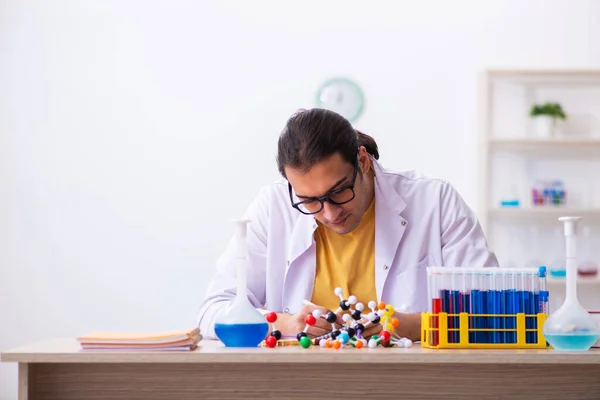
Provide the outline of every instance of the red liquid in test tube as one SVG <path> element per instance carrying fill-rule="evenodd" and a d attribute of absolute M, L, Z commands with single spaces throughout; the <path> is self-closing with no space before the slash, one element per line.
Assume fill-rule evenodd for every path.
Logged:
<path fill-rule="evenodd" d="M 441 311 L 442 305 L 441 301 L 439 288 L 440 282 L 440 276 L 435 267 L 432 267 L 429 272 L 429 287 L 430 293 L 429 293 L 431 312 L 433 315 L 430 322 L 432 328 L 434 329 L 430 331 L 430 341 L 433 346 L 439 345 L 439 317 L 437 316 Z"/>

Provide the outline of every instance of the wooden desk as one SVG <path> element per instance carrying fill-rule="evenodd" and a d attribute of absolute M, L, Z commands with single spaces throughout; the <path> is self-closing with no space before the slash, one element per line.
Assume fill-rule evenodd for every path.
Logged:
<path fill-rule="evenodd" d="M 75 339 L 45 341 L 2 353 L 2 362 L 19 362 L 19 400 L 67 399 L 178 399 L 361 399 L 412 398 L 435 399 L 496 399 L 500 398 L 551 399 L 600 399 L 600 349 L 582 353 L 563 353 L 541 350 L 427 350 L 416 345 L 408 349 L 389 348 L 361 349 L 348 348 L 343 350 L 292 347 L 241 349 L 224 348 L 219 342 L 203 341 L 197 350 L 188 352 L 81 352 Z"/>

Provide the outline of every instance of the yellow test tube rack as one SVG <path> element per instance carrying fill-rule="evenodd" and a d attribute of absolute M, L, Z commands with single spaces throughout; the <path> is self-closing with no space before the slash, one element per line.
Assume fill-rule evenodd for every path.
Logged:
<path fill-rule="evenodd" d="M 531 315 L 522 313 L 514 314 L 473 314 L 467 313 L 451 314 L 444 312 L 437 313 L 423 312 L 421 316 L 421 346 L 425 348 L 440 349 L 463 349 L 467 348 L 476 349 L 545 349 L 549 347 L 543 334 L 542 329 L 548 315 L 540 313 Z M 469 342 L 477 332 L 494 332 L 502 336 L 505 332 L 511 332 L 514 339 L 512 343 L 475 343 Z M 516 320 L 516 328 L 473 328 L 474 318 L 483 318 L 511 319 Z M 537 320 L 536 328 L 526 328 L 526 317 Z M 527 341 L 527 332 L 534 332 L 538 335 L 528 335 L 534 337 L 536 341 Z M 458 322 L 459 328 L 449 328 L 449 321 Z M 450 341 L 451 332 L 456 332 Z"/>

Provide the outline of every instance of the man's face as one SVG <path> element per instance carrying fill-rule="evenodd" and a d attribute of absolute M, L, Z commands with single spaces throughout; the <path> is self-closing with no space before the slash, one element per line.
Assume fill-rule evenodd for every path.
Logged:
<path fill-rule="evenodd" d="M 333 201 L 344 204 L 333 204 L 327 201 L 323 201 L 323 209 L 314 215 L 317 220 L 340 235 L 353 231 L 359 224 L 366 209 L 371 201 L 369 180 L 366 175 L 361 174 L 361 169 L 368 172 L 370 165 L 370 159 L 362 146 L 358 156 L 357 170 L 353 188 L 351 186 L 355 171 L 355 166 L 345 161 L 338 152 L 328 158 L 317 163 L 307 172 L 294 170 L 286 167 L 285 172 L 288 180 L 293 188 L 293 192 L 297 197 L 294 202 L 309 200 L 330 194 Z M 314 211 L 321 207 L 320 203 L 316 200 L 302 206 L 307 211 Z M 354 198 L 346 202 L 352 195 L 352 188 L 354 192 Z"/>

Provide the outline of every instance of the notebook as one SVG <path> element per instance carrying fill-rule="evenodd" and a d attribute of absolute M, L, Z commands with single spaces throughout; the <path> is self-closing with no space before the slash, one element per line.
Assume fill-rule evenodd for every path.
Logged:
<path fill-rule="evenodd" d="M 161 332 L 148 332 L 142 333 L 120 332 L 109 332 L 99 331 L 80 336 L 77 339 L 83 349 L 106 349 L 137 350 L 186 349 L 193 350 L 202 338 L 199 327 L 188 330 L 184 330 Z"/>

